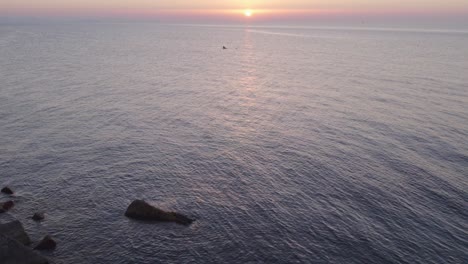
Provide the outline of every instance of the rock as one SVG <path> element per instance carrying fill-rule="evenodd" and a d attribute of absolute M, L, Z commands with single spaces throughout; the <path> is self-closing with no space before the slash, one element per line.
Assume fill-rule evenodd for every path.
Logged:
<path fill-rule="evenodd" d="M 0 263 L 5 264 L 47 264 L 49 263 L 47 259 L 31 249 L 12 239 L 7 237 L 0 234 Z"/>
<path fill-rule="evenodd" d="M 224 45 L 223 48 L 223 50 L 226 50 L 227 49 Z"/>
<path fill-rule="evenodd" d="M 5 187 L 1 189 L 1 192 L 7 194 L 12 195 L 14 193 L 9 187 Z"/>
<path fill-rule="evenodd" d="M 10 200 L 10 201 L 5 202 L 1 203 L 0 204 L 0 208 L 4 210 L 5 211 L 7 211 L 14 207 L 14 202 Z"/>
<path fill-rule="evenodd" d="M 15 240 L 25 245 L 29 245 L 31 242 L 29 237 L 25 231 L 21 223 L 22 222 L 20 222 L 16 220 L 5 224 L 0 224 L 0 234 Z"/>
<path fill-rule="evenodd" d="M 41 250 L 54 250 L 56 247 L 56 242 L 48 235 L 44 237 L 34 249 Z"/>
<path fill-rule="evenodd" d="M 44 219 L 45 218 L 44 213 L 40 212 L 36 212 L 32 217 L 33 220 L 36 221 L 40 221 Z"/>
<path fill-rule="evenodd" d="M 172 212 L 167 212 L 152 206 L 146 202 L 142 200 L 134 200 L 128 207 L 125 213 L 125 216 L 136 219 L 140 220 L 157 221 L 161 221 L 174 222 L 180 224 L 187 225 L 192 224 L 193 220 L 185 216 L 178 213 Z"/>

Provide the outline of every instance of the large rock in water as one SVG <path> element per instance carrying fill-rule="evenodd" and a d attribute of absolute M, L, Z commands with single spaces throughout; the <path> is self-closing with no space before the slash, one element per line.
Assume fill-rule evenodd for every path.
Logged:
<path fill-rule="evenodd" d="M 47 264 L 49 263 L 47 259 L 31 249 L 12 239 L 0 234 L 0 263 L 5 264 Z"/>
<path fill-rule="evenodd" d="M 16 220 L 5 224 L 0 224 L 0 234 L 15 240 L 25 245 L 29 245 L 31 242 L 29 237 L 25 231 L 21 223 L 22 222 L 20 222 Z"/>
<path fill-rule="evenodd" d="M 0 190 L 2 193 L 3 193 L 11 195 L 13 194 L 13 192 L 9 187 L 5 187 Z"/>
<path fill-rule="evenodd" d="M 128 207 L 125 213 L 125 216 L 136 219 L 140 220 L 157 221 L 162 221 L 173 222 L 185 225 L 192 224 L 193 220 L 185 216 L 178 213 L 172 212 L 167 212 L 157 208 L 153 206 L 142 200 L 134 200 Z"/>

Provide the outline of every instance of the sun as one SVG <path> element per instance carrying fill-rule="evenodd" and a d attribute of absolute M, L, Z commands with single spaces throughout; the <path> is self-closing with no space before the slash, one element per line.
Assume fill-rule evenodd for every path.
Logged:
<path fill-rule="evenodd" d="M 244 11 L 244 15 L 247 17 L 251 17 L 253 14 L 252 10 L 248 9 Z"/>

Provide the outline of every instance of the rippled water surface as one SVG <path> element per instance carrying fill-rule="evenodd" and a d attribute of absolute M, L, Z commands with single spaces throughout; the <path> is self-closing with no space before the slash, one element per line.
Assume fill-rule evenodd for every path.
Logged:
<path fill-rule="evenodd" d="M 13 218 L 20 218 L 34 241 L 49 233 L 58 240 L 58 249 L 47 255 L 58 263 L 468 263 L 468 33 L 290 28 L 207 27 L 146 24 L 76 24 L 57 25 L 0 25 L 0 185 L 9 185 L 17 191 L 16 208 L 0 216 L 1 223 Z M 128 204 L 139 197 L 162 208 L 177 211 L 198 219 L 189 227 L 168 223 L 151 224 L 127 219 L 123 214 Z M 46 220 L 39 224 L 27 218 L 36 210 L 46 211 Z"/>

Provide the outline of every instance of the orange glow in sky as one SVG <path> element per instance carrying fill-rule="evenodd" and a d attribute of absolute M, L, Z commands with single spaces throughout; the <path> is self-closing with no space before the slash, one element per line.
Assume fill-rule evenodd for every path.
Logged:
<path fill-rule="evenodd" d="M 178 9 L 282 9 L 335 9 L 358 10 L 366 9 L 369 10 L 395 9 L 402 10 L 427 9 L 431 10 L 458 9 L 468 7 L 468 1 L 464 0 L 409 0 L 405 1 L 383 0 L 292 0 L 285 1 L 283 0 L 220 0 L 216 1 L 208 0 L 181 0 L 177 1 L 169 0 L 160 0 L 156 1 L 148 0 L 68 0 L 64 1 L 52 0 L 10 0 L 5 1 L 0 1 L 0 9 L 13 8 L 55 8 L 59 9 L 78 8 L 111 8 L 120 9 L 131 8 Z"/>
<path fill-rule="evenodd" d="M 68 0 L 64 1 L 52 0 L 0 0 L 0 16 L 5 15 L 13 16 L 18 15 L 73 16 L 125 16 L 139 18 L 175 19 L 210 18 L 219 20 L 258 21 L 279 18 L 299 18 L 304 19 L 330 16 L 334 17 L 345 16 L 353 16 L 358 17 L 386 15 L 390 16 L 399 14 L 414 15 L 428 14 L 449 17 L 453 14 L 468 14 L 468 0 L 409 0 L 405 1 L 383 0 L 262 0 L 220 0 L 216 1 L 208 0 L 125 0 Z"/>

